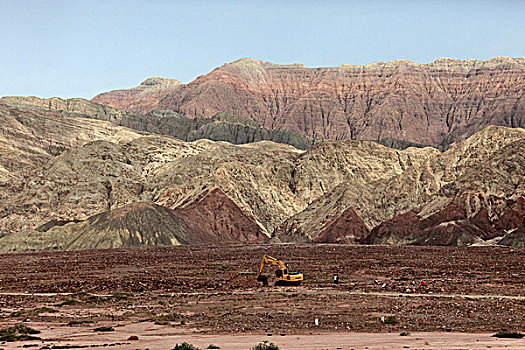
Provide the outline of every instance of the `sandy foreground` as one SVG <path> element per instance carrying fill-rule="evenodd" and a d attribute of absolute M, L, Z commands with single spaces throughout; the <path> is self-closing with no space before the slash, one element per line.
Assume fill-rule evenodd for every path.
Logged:
<path fill-rule="evenodd" d="M 525 339 L 498 339 L 487 333 L 412 332 L 409 336 L 401 336 L 397 333 L 360 333 L 356 332 L 342 333 L 323 333 L 303 335 L 279 334 L 208 334 L 182 333 L 178 330 L 170 327 L 155 325 L 149 322 L 124 324 L 115 327 L 115 332 L 103 332 L 95 333 L 91 328 L 81 327 L 58 327 L 52 324 L 45 324 L 29 323 L 31 327 L 43 331 L 39 336 L 44 340 L 40 341 L 27 341 L 1 344 L 0 349 L 9 349 L 32 348 L 36 349 L 57 348 L 148 349 L 171 349 L 178 343 L 187 342 L 201 349 L 206 349 L 210 344 L 217 345 L 222 349 L 235 350 L 246 350 L 261 342 L 266 341 L 274 343 L 282 350 L 294 350 L 381 349 L 525 349 Z M 128 340 L 130 336 L 137 336 L 139 340 Z"/>

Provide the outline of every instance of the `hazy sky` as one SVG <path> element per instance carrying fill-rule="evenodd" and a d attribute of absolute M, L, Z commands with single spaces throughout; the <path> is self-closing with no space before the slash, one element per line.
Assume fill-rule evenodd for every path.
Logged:
<path fill-rule="evenodd" d="M 278 0 L 200 1 L 112 1 L 46 1 L 0 0 L 0 95 L 25 95 L 93 98 L 99 92 L 135 86 L 147 77 L 160 76 L 188 82 L 222 64 L 245 56 L 282 64 L 300 62 L 310 67 L 359 64 L 405 58 L 426 64 L 440 57 L 487 59 L 498 56 L 525 57 L 525 1 L 307 1 Z"/>

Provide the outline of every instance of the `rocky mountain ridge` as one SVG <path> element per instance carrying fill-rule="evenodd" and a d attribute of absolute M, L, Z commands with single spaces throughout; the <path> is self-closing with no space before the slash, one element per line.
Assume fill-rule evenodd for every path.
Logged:
<path fill-rule="evenodd" d="M 525 58 L 498 57 L 487 61 L 471 60 L 439 59 L 429 64 L 420 64 L 405 60 L 372 63 L 364 66 L 346 65 L 330 68 L 307 68 L 300 64 L 281 65 L 245 58 L 222 66 L 186 85 L 182 84 L 165 90 L 166 95 L 147 104 L 157 103 L 150 109 L 172 110 L 191 118 L 212 116 L 219 112 L 225 112 L 254 120 L 268 129 L 285 129 L 297 131 L 316 139 L 342 140 L 347 139 L 363 139 L 374 140 L 392 138 L 420 144 L 445 147 L 465 139 L 486 126 L 495 125 L 525 128 Z M 120 96 L 129 90 L 118 90 L 97 95 L 93 101 L 119 108 L 134 110 Z"/>
<path fill-rule="evenodd" d="M 315 140 L 302 134 L 288 130 L 271 130 L 264 128 L 255 121 L 225 113 L 219 113 L 209 118 L 191 119 L 172 111 L 152 111 L 146 114 L 121 110 L 79 98 L 65 100 L 58 98 L 41 99 L 36 97 L 4 97 L 0 99 L 0 104 L 5 104 L 17 108 L 42 110 L 61 113 L 74 116 L 108 121 L 116 125 L 126 127 L 141 132 L 147 132 L 172 136 L 183 141 L 193 141 L 201 139 L 207 139 L 215 141 L 225 141 L 236 144 L 242 144 L 266 140 L 288 144 L 300 149 L 306 149 L 313 145 Z M 384 140 L 385 144 L 400 147 L 409 145 L 397 140 Z"/>
<path fill-rule="evenodd" d="M 12 125 L 2 129 L 1 166 L 9 172 L 9 177 L 0 188 L 0 230 L 4 237 L 0 238 L 0 250 L 6 252 L 49 249 L 78 249 L 155 244 L 181 244 L 226 241 L 258 242 L 268 240 L 288 242 L 305 241 L 343 243 L 442 244 L 458 245 L 506 243 L 518 246 L 522 243 L 523 219 L 525 130 L 518 128 L 488 127 L 443 153 L 433 148 L 409 148 L 403 151 L 387 148 L 373 142 L 361 141 L 320 142 L 306 151 L 266 141 L 241 145 L 205 140 L 186 142 L 162 135 L 140 134 L 104 121 L 76 117 L 65 113 L 33 109 L 25 109 L 0 104 L 1 117 Z M 10 153 L 17 149 L 19 159 L 27 159 L 25 168 L 17 168 Z M 42 144 L 61 144 L 60 152 L 42 151 Z M 24 148 L 20 143 L 36 136 L 39 147 Z M 13 137 L 17 123 L 24 125 Z M 89 132 L 81 125 L 89 125 Z M 155 238 L 147 235 L 156 232 Z"/>
<path fill-rule="evenodd" d="M 112 98 L 118 98 L 120 107 L 116 108 L 127 110 L 142 112 L 144 113 L 153 110 L 160 100 L 172 91 L 178 88 L 182 83 L 175 79 L 168 79 L 157 77 L 151 77 L 142 82 L 138 87 L 126 90 L 118 90 L 113 92 Z M 97 102 L 109 105 L 102 95 L 100 96 Z"/>
<path fill-rule="evenodd" d="M 295 242 L 376 244 L 449 245 L 507 245 L 520 248 L 525 247 L 525 133 L 524 125 L 525 59 L 498 58 L 487 61 L 441 59 L 425 66 L 406 61 L 328 68 L 307 68 L 299 64 L 284 66 L 245 58 L 225 65 L 187 85 L 160 78 L 150 78 L 134 89 L 105 93 L 94 99 L 109 105 L 81 99 L 6 97 L 0 101 L 0 252 L 83 249 L 228 242 Z M 433 144 L 445 152 L 418 144 Z M 403 149 L 382 147 L 378 142 Z M 328 137 L 339 141 L 319 141 Z M 347 139 L 369 139 L 373 142 Z"/>

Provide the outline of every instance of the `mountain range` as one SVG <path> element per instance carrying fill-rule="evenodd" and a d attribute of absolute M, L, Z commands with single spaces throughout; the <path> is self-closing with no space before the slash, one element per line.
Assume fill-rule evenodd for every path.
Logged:
<path fill-rule="evenodd" d="M 225 65 L 187 85 L 171 79 L 150 78 L 136 88 L 103 93 L 91 100 L 40 99 L 33 97 L 3 97 L 0 104 L 0 252 L 14 252 L 229 242 L 291 242 L 440 245 L 491 245 L 525 246 L 525 200 L 524 59 L 499 58 L 486 61 L 441 59 L 426 66 L 407 61 L 329 68 L 306 68 L 300 65 L 281 66 L 245 58 Z"/>
<path fill-rule="evenodd" d="M 469 60 L 439 59 L 429 64 L 420 64 L 405 60 L 372 63 L 364 66 L 345 65 L 331 68 L 306 68 L 301 64 L 281 65 L 244 58 L 222 66 L 188 84 L 174 83 L 170 80 L 156 78 L 148 79 L 137 88 L 108 92 L 97 95 L 92 101 L 121 109 L 147 112 L 154 110 L 172 110 L 191 118 L 212 116 L 221 111 L 254 120 L 267 129 L 285 129 L 300 132 L 315 139 L 328 140 L 360 139 L 375 140 L 390 138 L 432 146 L 446 146 L 465 139 L 487 125 L 525 127 L 525 102 L 523 96 L 525 85 L 525 58 L 498 57 L 487 61 Z"/>

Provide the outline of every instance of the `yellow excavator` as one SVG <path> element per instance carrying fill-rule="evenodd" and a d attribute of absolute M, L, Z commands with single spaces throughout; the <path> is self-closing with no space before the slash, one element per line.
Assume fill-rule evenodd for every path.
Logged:
<path fill-rule="evenodd" d="M 268 286 L 268 277 L 262 275 L 262 273 L 266 262 L 275 265 L 279 267 L 275 272 L 275 277 L 276 275 L 274 286 L 298 286 L 303 280 L 303 274 L 296 272 L 288 272 L 288 268 L 286 266 L 282 261 L 265 254 L 263 257 L 260 267 L 258 276 L 256 281 L 262 282 L 264 286 Z"/>

